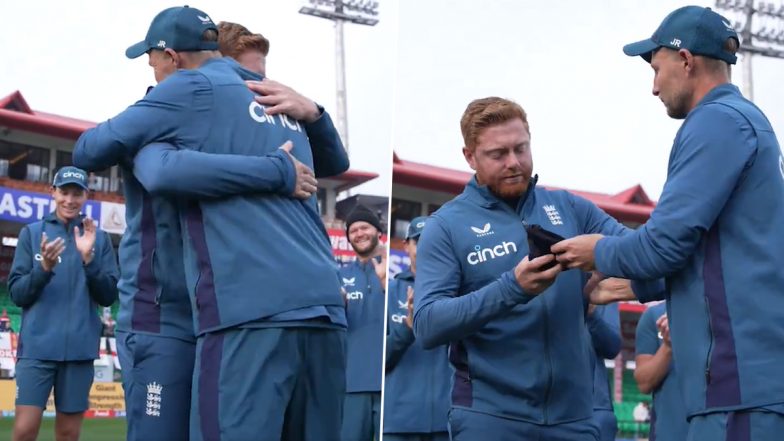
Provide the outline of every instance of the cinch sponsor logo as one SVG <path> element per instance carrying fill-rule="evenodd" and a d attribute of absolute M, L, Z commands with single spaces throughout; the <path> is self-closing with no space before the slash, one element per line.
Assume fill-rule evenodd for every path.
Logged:
<path fill-rule="evenodd" d="M 353 292 L 348 292 L 345 297 L 349 300 L 362 300 L 363 298 L 363 293 L 360 291 L 351 291 Z"/>
<path fill-rule="evenodd" d="M 277 125 L 275 116 L 266 114 L 264 106 L 253 100 L 249 105 L 248 111 L 251 118 L 258 123 L 264 123 L 273 125 Z M 277 115 L 277 119 L 280 123 L 281 126 L 290 130 L 302 133 L 303 129 L 298 121 L 289 117 L 288 115 L 282 113 Z"/>
<path fill-rule="evenodd" d="M 63 172 L 62 178 L 64 178 L 75 177 L 79 179 L 84 180 L 85 178 L 84 174 L 76 172 L 69 171 L 64 173 Z"/>
<path fill-rule="evenodd" d="M 406 316 L 402 314 L 393 314 L 391 317 L 391 319 L 394 323 L 403 324 Z"/>
<path fill-rule="evenodd" d="M 517 248 L 514 242 L 505 242 L 492 247 L 482 248 L 478 245 L 475 246 L 475 251 L 468 254 L 467 261 L 470 265 L 476 265 L 485 261 L 511 254 L 517 252 Z"/>

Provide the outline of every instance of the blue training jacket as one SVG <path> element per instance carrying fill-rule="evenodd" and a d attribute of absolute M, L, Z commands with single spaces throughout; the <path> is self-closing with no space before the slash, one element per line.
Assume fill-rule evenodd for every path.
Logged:
<path fill-rule="evenodd" d="M 22 320 L 17 352 L 17 358 L 57 361 L 76 361 L 91 360 L 98 357 L 102 325 L 98 312 L 98 306 L 110 307 L 117 299 L 117 286 L 118 270 L 114 251 L 108 234 L 101 230 L 96 230 L 95 253 L 91 262 L 85 266 L 75 244 L 73 229 L 77 226 L 81 229 L 83 216 L 65 224 L 52 212 L 39 221 L 26 225 L 20 232 L 8 281 L 10 296 L 13 302 L 22 309 Z M 45 272 L 40 265 L 40 250 L 41 236 L 45 232 L 49 242 L 59 237 L 65 240 L 65 248 L 58 262 L 50 272 Z"/>
<path fill-rule="evenodd" d="M 650 432 L 649 441 L 685 441 L 688 436 L 688 425 L 683 396 L 679 388 L 676 371 L 671 361 L 669 371 L 661 383 L 653 392 L 653 405 L 651 411 Z M 640 318 L 636 330 L 636 355 L 655 355 L 662 343 L 655 321 L 664 314 L 666 310 L 665 302 L 647 308 Z"/>
<path fill-rule="evenodd" d="M 567 271 L 559 275 L 552 286 L 537 296 L 525 294 L 514 278 L 513 269 L 528 253 L 527 238 L 523 223 L 537 224 L 566 238 L 586 233 L 621 234 L 627 229 L 587 200 L 564 191 L 550 191 L 536 186 L 536 176 L 515 210 L 492 194 L 486 187 L 478 185 L 474 176 L 460 195 L 440 208 L 427 223 L 418 244 L 415 310 L 415 335 L 426 349 L 450 343 L 450 362 L 455 370 L 452 392 L 452 406 L 547 425 L 590 418 L 592 414 L 593 373 L 591 351 L 585 332 L 583 289 L 585 279 L 579 271 Z"/>
<path fill-rule="evenodd" d="M 119 285 L 121 307 L 118 314 L 117 330 L 170 337 L 191 341 L 195 339 L 192 309 L 184 274 L 182 238 L 178 209 L 174 199 L 159 196 L 178 196 L 197 199 L 226 197 L 244 193 L 277 192 L 284 196 L 290 194 L 293 184 L 293 166 L 280 151 L 259 157 L 208 153 L 176 148 L 173 144 L 155 143 L 147 146 L 138 152 L 131 163 L 118 156 L 123 152 L 85 152 L 78 141 L 73 160 L 88 170 L 102 169 L 119 163 L 122 168 L 126 211 L 126 230 L 120 245 L 120 265 L 123 270 Z M 314 167 L 317 176 L 328 176 L 348 169 L 348 159 L 329 115 L 323 111 L 321 118 L 310 124 L 303 124 L 313 145 Z M 260 79 L 237 65 L 235 69 L 246 79 Z"/>
<path fill-rule="evenodd" d="M 75 149 L 74 162 L 90 170 L 132 159 L 144 145 L 163 141 L 182 150 L 231 156 L 237 161 L 266 157 L 270 161 L 249 166 L 233 178 L 227 167 L 219 180 L 224 189 L 207 186 L 192 196 L 206 199 L 184 201 L 179 211 L 184 247 L 186 287 L 191 294 L 196 334 L 230 327 L 289 311 L 316 306 L 343 306 L 330 245 L 318 212 L 315 197 L 303 202 L 289 197 L 294 184 L 294 168 L 287 156 L 278 149 L 287 140 L 294 141 L 293 156 L 313 168 L 313 154 L 303 124 L 285 116 L 267 116 L 239 75 L 242 70 L 234 60 L 225 58 L 208 60 L 199 69 L 178 71 L 162 82 L 144 98 L 116 117 L 83 134 Z M 170 176 L 144 174 L 152 158 L 162 158 L 172 153 L 168 147 L 157 145 L 145 159 L 134 163 L 134 171 L 156 191 L 167 194 L 175 180 Z M 160 252 L 164 244 L 151 245 L 156 234 L 141 234 L 144 227 L 140 219 L 139 232 L 129 246 L 128 265 L 132 267 Z M 184 303 L 177 285 L 178 274 L 172 272 L 170 318 L 172 333 L 177 335 L 183 326 L 182 314 L 176 313 Z M 171 166 L 182 179 L 200 180 L 219 179 L 208 173 L 212 158 L 201 158 L 200 167 Z M 129 286 L 130 303 L 163 304 L 163 296 L 146 294 L 137 302 L 138 294 Z M 192 185 L 190 180 L 176 179 L 175 194 Z M 165 282 L 170 276 L 164 268 L 153 280 Z M 155 318 L 164 324 L 166 308 L 160 308 Z M 226 190 L 240 194 L 221 198 Z M 170 219 L 154 219 L 157 226 Z M 167 261 L 176 262 L 177 256 L 173 255 Z M 145 247 L 142 237 L 149 237 Z M 138 202 L 146 201 L 143 193 Z"/>
<path fill-rule="evenodd" d="M 387 323 L 384 400 L 384 433 L 434 433 L 447 431 L 447 420 L 450 403 L 450 380 L 452 373 L 448 360 L 448 346 L 444 345 L 429 349 L 424 349 L 405 322 L 407 311 L 407 289 L 414 286 L 414 274 L 407 270 L 389 281 Z"/>
<path fill-rule="evenodd" d="M 737 87 L 726 83 L 711 90 L 687 116 L 676 136 L 670 156 L 668 175 L 661 198 L 647 223 L 633 233 L 621 238 L 604 238 L 598 242 L 595 251 L 597 269 L 607 275 L 642 279 L 666 276 L 668 313 L 676 369 L 689 416 L 717 411 L 726 411 L 779 405 L 777 411 L 784 412 L 784 377 L 781 372 L 784 356 L 784 177 L 784 159 L 770 123 L 754 104 L 742 97 Z"/>
<path fill-rule="evenodd" d="M 346 392 L 381 392 L 381 383 L 384 339 L 384 323 L 385 301 L 384 289 L 375 271 L 374 265 L 369 261 L 363 264 L 356 260 L 340 268 L 340 276 L 343 288 L 346 292 L 345 312 L 348 325 L 346 341 L 347 348 L 346 353 Z"/>
<path fill-rule="evenodd" d="M 614 359 L 621 350 L 620 319 L 619 306 L 616 302 L 611 304 L 596 307 L 591 315 L 586 318 L 587 327 L 593 350 L 591 355 L 593 360 L 593 376 L 594 380 L 593 405 L 593 410 L 606 410 L 613 411 L 613 407 L 608 375 L 604 360 L 609 359 Z"/>

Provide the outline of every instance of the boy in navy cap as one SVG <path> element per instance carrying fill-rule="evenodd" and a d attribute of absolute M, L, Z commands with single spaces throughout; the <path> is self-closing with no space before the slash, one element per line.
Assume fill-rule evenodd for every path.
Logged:
<path fill-rule="evenodd" d="M 653 94 L 662 101 L 670 118 L 685 119 L 674 140 L 669 162 L 668 177 L 660 200 L 646 225 L 623 237 L 582 236 L 553 246 L 560 262 L 572 268 L 595 269 L 605 275 L 636 279 L 667 277 L 667 316 L 672 335 L 673 357 L 689 420 L 689 440 L 779 440 L 784 429 L 784 376 L 780 375 L 784 356 L 784 198 L 784 161 L 779 144 L 767 117 L 730 82 L 730 66 L 735 63 L 740 39 L 728 20 L 708 8 L 688 5 L 669 14 L 650 38 L 623 47 L 626 55 L 642 57 L 654 70 Z"/>
<path fill-rule="evenodd" d="M 23 310 L 17 353 L 16 378 L 17 392 L 13 440 L 36 440 L 49 395 L 53 387 L 56 412 L 55 432 L 57 440 L 78 440 L 83 416 L 88 407 L 88 397 L 94 374 L 93 361 L 97 358 L 102 325 L 96 310 L 98 306 L 110 307 L 117 298 L 116 286 L 118 275 L 114 251 L 108 234 L 96 228 L 95 222 L 80 213 L 88 193 L 87 172 L 75 167 L 64 167 L 55 174 L 52 189 L 55 210 L 41 219 L 21 229 L 8 282 L 11 300 Z"/>

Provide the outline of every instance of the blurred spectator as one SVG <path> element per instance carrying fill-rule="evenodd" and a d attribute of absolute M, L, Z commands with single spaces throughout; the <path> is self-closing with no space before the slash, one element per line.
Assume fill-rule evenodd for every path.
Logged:
<path fill-rule="evenodd" d="M 112 316 L 111 309 L 110 307 L 105 307 L 103 311 L 102 322 L 102 337 L 115 337 L 115 321 Z"/>
<path fill-rule="evenodd" d="M 647 402 L 643 401 L 638 403 L 633 410 L 633 416 L 636 426 L 637 438 L 642 432 L 642 425 L 650 421 L 650 415 L 649 406 Z"/>
<path fill-rule="evenodd" d="M 4 308 L 2 312 L 2 315 L 0 315 L 0 332 L 13 332 L 10 322 L 10 317 L 9 317 L 6 309 Z"/>

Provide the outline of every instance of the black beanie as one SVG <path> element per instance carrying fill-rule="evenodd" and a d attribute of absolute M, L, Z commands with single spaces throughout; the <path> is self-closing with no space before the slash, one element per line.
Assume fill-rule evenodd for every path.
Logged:
<path fill-rule="evenodd" d="M 377 215 L 369 209 L 358 204 L 347 217 L 346 222 L 346 234 L 348 237 L 348 232 L 351 225 L 358 221 L 364 221 L 374 226 L 379 232 L 383 232 L 380 221 Z"/>

